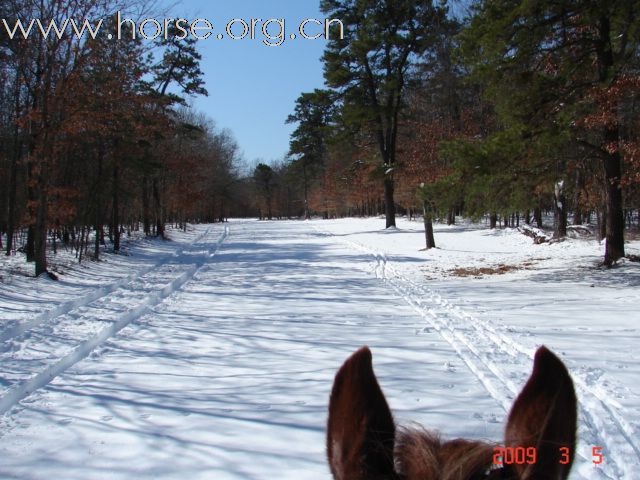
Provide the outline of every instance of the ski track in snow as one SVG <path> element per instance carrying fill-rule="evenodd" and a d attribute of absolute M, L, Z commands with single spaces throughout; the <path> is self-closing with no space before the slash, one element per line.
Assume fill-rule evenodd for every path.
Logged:
<path fill-rule="evenodd" d="M 385 254 L 353 241 L 343 240 L 314 226 L 317 232 L 360 252 L 372 255 L 374 263 L 372 270 L 376 277 L 390 285 L 429 325 L 424 330 L 434 329 L 445 339 L 480 382 L 492 398 L 507 412 L 528 377 L 536 350 L 523 345 L 485 320 L 475 317 L 444 299 L 439 293 L 404 276 L 394 267 Z M 581 458 L 585 477 L 605 479 L 632 479 L 640 469 L 640 442 L 634 435 L 632 426 L 627 423 L 618 401 L 599 385 L 590 381 L 587 375 L 571 372 L 579 403 L 579 425 L 577 455 Z M 592 446 L 601 446 L 606 454 L 606 467 L 594 470 L 591 462 L 593 458 Z M 509 365 L 524 366 L 519 373 L 506 373 L 504 368 Z M 574 462 L 574 469 L 579 469 L 578 465 Z"/>
<path fill-rule="evenodd" d="M 79 299 L 67 302 L 28 321 L 15 326 L 0 338 L 0 360 L 4 368 L 0 375 L 0 416 L 17 406 L 19 402 L 48 384 L 71 367 L 91 354 L 95 349 L 128 325 L 148 312 L 178 291 L 198 273 L 216 253 L 229 234 L 229 227 L 225 226 L 224 231 L 212 245 L 206 241 L 211 232 L 211 226 L 188 244 L 177 249 L 171 254 L 162 256 L 156 263 L 133 274 L 123 280 L 97 290 Z M 104 315 L 106 303 L 114 313 L 114 317 L 107 320 Z M 39 362 L 37 375 L 29 376 L 34 368 L 32 360 Z M 2 390 L 2 384 L 9 385 Z M 78 328 L 80 322 L 84 328 Z"/>
<path fill-rule="evenodd" d="M 241 415 L 241 428 L 248 428 L 248 420 L 255 420 L 261 429 L 249 431 L 263 433 L 258 442 L 260 448 L 247 448 L 246 458 L 255 461 L 253 457 L 266 443 L 275 442 L 272 451 L 258 458 L 275 462 L 275 471 L 292 466 L 274 458 L 291 446 L 291 438 L 298 439 L 300 434 L 296 429 L 321 430 L 312 420 L 301 422 L 294 414 L 289 421 L 274 422 L 272 418 L 252 411 L 253 397 L 248 392 L 243 393 L 252 401 L 244 400 L 242 391 L 232 378 L 240 374 L 247 375 L 254 363 L 269 362 L 273 365 L 279 365 L 273 357 L 265 357 L 256 344 L 269 343 L 269 348 L 280 349 L 292 342 L 296 345 L 318 345 L 318 339 L 306 337 L 328 333 L 341 335 L 351 325 L 357 326 L 362 325 L 357 318 L 346 320 L 332 320 L 331 315 L 323 315 L 317 324 L 330 329 L 314 331 L 309 319 L 301 311 L 317 315 L 325 310 L 317 310 L 304 302 L 319 300 L 311 294 L 317 287 L 292 249 L 285 251 L 281 258 L 275 255 L 277 261 L 268 271 L 260 262 L 267 258 L 273 261 L 274 253 L 269 249 L 283 244 L 281 239 L 270 245 L 269 235 L 259 251 L 247 250 L 246 235 L 253 240 L 256 232 L 239 231 L 215 259 L 223 258 L 230 243 L 238 242 L 233 252 L 226 252 L 226 267 L 224 271 L 212 269 L 208 259 L 216 254 L 230 233 L 227 226 L 223 233 L 209 226 L 188 243 L 176 246 L 175 250 L 169 253 L 161 252 L 151 266 L 138 269 L 123 279 L 95 289 L 76 299 L 66 302 L 32 319 L 13 324 L 8 331 L 0 334 L 0 361 L 3 367 L 0 373 L 0 416 L 6 412 L 7 425 L 18 431 L 11 440 L 20 439 L 21 424 L 14 423 L 13 417 L 27 414 L 42 418 L 38 412 L 39 406 L 47 391 L 74 370 L 72 366 L 84 359 L 100 363 L 109 359 L 101 359 L 101 349 L 115 336 L 114 342 L 140 341 L 142 346 L 157 334 L 165 335 L 172 314 L 181 320 L 175 328 L 184 328 L 183 319 L 189 317 L 189 301 L 179 302 L 173 294 L 179 293 L 183 298 L 189 289 L 196 289 L 189 294 L 197 300 L 197 296 L 220 290 L 228 295 L 237 287 L 239 299 L 248 294 L 247 288 L 264 288 L 265 292 L 254 292 L 254 298 L 247 298 L 247 312 L 244 304 L 236 308 L 231 300 L 233 315 L 225 312 L 226 304 L 218 305 L 213 301 L 203 304 L 205 308 L 217 308 L 217 324 L 204 334 L 208 341 L 197 345 L 213 348 L 209 342 L 211 338 L 233 342 L 235 346 L 226 347 L 231 356 L 240 355 L 230 363 L 218 356 L 227 349 L 215 346 L 215 355 L 204 364 L 208 367 L 224 366 L 222 375 L 200 365 L 195 367 L 199 384 L 204 380 L 205 386 L 197 388 L 204 398 L 183 411 L 195 414 L 212 409 L 220 409 L 219 417 L 223 423 L 213 428 L 203 429 L 204 433 L 199 432 L 200 423 L 196 425 L 196 439 L 209 439 L 200 446 L 206 454 L 206 459 L 199 459 L 205 466 L 210 457 L 231 448 L 235 453 L 229 457 L 235 467 L 238 452 L 244 452 L 243 448 L 248 439 L 239 438 L 237 445 L 222 427 L 234 420 L 231 408 L 239 408 L 247 411 Z M 340 251 L 357 252 L 362 260 L 344 265 L 345 269 L 357 274 L 352 279 L 361 275 L 367 277 L 369 283 L 378 285 L 378 290 L 387 292 L 391 289 L 395 294 L 390 297 L 385 292 L 384 305 L 393 304 L 401 307 L 406 318 L 412 319 L 403 325 L 408 331 L 397 332 L 395 348 L 406 348 L 412 341 L 422 349 L 422 343 L 429 335 L 431 339 L 438 337 L 441 351 L 446 351 L 448 358 L 457 363 L 456 355 L 467 368 L 460 371 L 466 376 L 465 385 L 473 385 L 475 393 L 469 398 L 484 402 L 485 410 L 477 407 L 476 413 L 492 409 L 508 412 L 514 399 L 526 381 L 531 370 L 533 356 L 535 351 L 531 341 L 527 341 L 522 337 L 535 335 L 534 332 L 521 331 L 515 332 L 481 316 L 473 315 L 444 298 L 442 294 L 428 286 L 424 280 L 413 280 L 411 269 L 405 272 L 399 258 L 372 248 L 366 241 L 362 244 L 322 230 L 317 225 L 309 224 L 310 228 L 304 227 L 287 241 L 313 236 L 327 238 L 327 244 Z M 574 381 L 580 405 L 579 430 L 579 441 L 571 478 L 586 478 L 598 480 L 613 479 L 631 479 L 637 476 L 635 472 L 640 469 L 640 444 L 634 431 L 633 417 L 626 414 L 615 393 L 616 385 L 604 385 L 594 377 L 593 369 L 586 365 L 571 366 L 571 358 L 565 358 Z M 265 399 L 276 405 L 279 401 L 284 405 L 290 403 L 291 391 L 274 387 L 273 382 L 282 382 L 282 387 L 291 383 L 291 379 L 281 380 L 276 372 L 275 379 L 265 380 L 269 386 Z M 257 314 L 269 308 L 272 297 L 271 289 L 283 288 L 290 303 L 288 313 L 283 316 L 279 309 L 264 315 Z M 145 315 L 153 309 L 157 330 L 136 331 L 135 337 L 127 338 L 132 327 L 118 335 L 121 330 L 132 323 L 134 328 L 148 319 Z M 377 320 L 368 325 L 368 329 L 373 331 L 382 338 L 390 333 L 392 322 L 386 323 L 386 317 L 382 316 L 383 321 Z M 594 469 L 591 447 L 596 445 L 604 447 L 605 463 Z M 182 468 L 188 461 L 179 463 L 186 451 L 174 450 L 180 453 L 171 461 L 177 465 L 171 478 L 184 478 Z M 143 405 L 147 409 L 157 408 L 157 398 L 148 401 L 144 389 L 140 395 L 141 403 L 129 402 L 135 406 Z M 309 384 L 307 378 L 300 378 L 296 384 L 303 391 L 318 389 L 317 382 Z M 69 401 L 59 411 L 63 418 L 59 423 L 66 422 L 70 411 L 78 407 Z M 283 440 L 274 439 L 274 426 L 279 431 L 290 429 L 295 430 Z M 264 332 L 259 327 L 256 336 L 247 331 L 255 326 L 257 321 L 271 327 Z M 142 457 L 149 456 L 149 465 L 160 466 L 154 463 L 155 453 L 163 451 L 155 447 L 154 453 L 144 450 Z M 82 471 L 82 463 L 71 452 L 69 464 Z M 61 440 L 53 435 L 52 453 L 44 453 L 42 458 L 47 459 L 46 455 L 57 455 L 57 443 Z M 321 272 L 331 280 L 333 287 L 338 291 L 334 270 Z M 326 353 L 336 345 L 331 344 L 317 350 L 333 360 L 334 353 Z M 193 442 L 192 434 L 181 437 L 177 433 L 176 442 L 182 446 L 183 442 Z M 309 409 L 315 419 L 324 412 L 324 403 L 321 399 L 321 409 Z M 247 268 L 259 277 L 253 282 L 247 282 Z M 177 358 L 181 359 L 185 349 L 179 349 L 180 339 L 172 338 L 178 348 Z M 149 435 L 149 429 L 137 430 L 133 429 L 131 435 Z M 163 373 L 169 378 L 177 372 L 183 373 L 181 365 L 180 370 L 169 370 Z M 285 325 L 287 332 L 293 331 L 303 335 L 290 337 L 284 334 Z M 197 342 L 196 331 L 183 334 Z M 466 424 L 461 427 L 461 435 L 471 434 Z M 129 448 L 112 443 L 110 447 L 117 451 L 119 447 L 129 452 Z M 159 429 L 158 438 L 169 438 L 164 429 Z M 304 394 L 296 400 L 304 404 L 310 400 Z M 307 281 L 308 292 L 295 283 Z M 444 367 L 450 372 L 456 372 L 448 360 Z M 308 300 L 295 301 L 296 295 L 309 296 Z M 113 411 L 109 410 L 104 422 L 111 422 Z M 160 388 L 155 383 L 153 389 L 161 388 L 163 394 L 168 395 L 162 388 L 172 388 L 162 384 Z M 248 475 L 223 478 L 264 478 Z M 397 311 L 387 313 L 397 323 Z M 105 385 L 101 383 L 98 392 L 95 397 L 102 395 Z M 299 372 L 308 376 L 305 362 Z M 190 326 L 199 328 L 197 315 Z M 158 317 L 158 307 L 169 310 Z M 148 412 L 139 417 L 144 423 L 149 416 Z M 320 450 L 317 455 L 322 466 L 324 459 Z M 49 470 L 49 462 L 45 460 L 43 472 Z M 266 303 L 258 301 L 264 295 L 270 301 Z M 30 453 L 30 460 L 37 459 L 39 454 Z M 266 373 L 258 369 L 258 375 L 261 380 Z M 211 381 L 210 377 L 216 379 L 210 388 L 205 384 Z M 12 453 L 20 450 L 21 443 L 17 443 Z M 177 383 L 173 388 L 184 388 L 184 383 Z M 177 405 L 182 406 L 183 398 L 179 395 Z M 280 415 L 288 419 L 285 407 Z M 223 472 L 231 476 L 233 467 Z M 260 466 L 250 465 L 251 469 L 261 470 Z M 252 381 L 261 386 L 254 374 Z M 316 353 L 311 357 L 314 363 L 318 358 Z M 407 403 L 408 411 L 416 407 Z M 465 389 L 458 394 L 464 399 Z M 278 325 L 282 325 L 284 333 L 280 333 Z M 274 388 L 278 395 L 270 397 Z M 284 283 L 284 277 L 291 283 L 296 286 Z M 408 362 L 404 357 L 401 362 L 403 366 Z M 130 419 L 124 427 L 131 428 Z M 191 310 L 196 306 L 192 297 Z M 233 400 L 228 402 L 227 397 L 232 394 Z M 24 464 L 26 468 L 31 468 L 29 462 Z M 248 255 L 250 260 L 244 259 L 242 255 Z M 196 276 L 201 285 L 193 281 Z M 314 441 L 314 448 L 321 444 Z M 317 390 L 313 398 L 319 398 Z M 204 475 L 201 478 L 217 478 Z M 312 464 L 301 462 L 305 467 Z M 250 266 L 244 264 L 248 261 L 252 262 Z M 281 395 L 289 396 L 285 401 Z M 172 400 L 170 395 L 163 399 Z M 115 362 L 121 360 L 116 355 Z M 311 250 L 302 249 L 308 254 Z M 117 463 L 112 460 L 111 467 Z M 237 433 L 236 423 L 233 430 Z M 57 378 L 53 385 L 48 385 Z M 100 456 L 95 456 L 98 463 Z M 316 476 L 303 478 L 320 478 Z"/>
<path fill-rule="evenodd" d="M 136 281 L 157 269 L 174 258 L 180 257 L 189 245 L 181 247 L 169 254 L 159 257 L 155 263 L 136 272 L 119 281 L 97 289 L 79 298 L 65 302 L 50 310 L 44 312 L 27 321 L 18 322 L 13 326 L 0 333 L 0 342 L 5 342 L 19 336 L 45 322 L 53 322 L 59 317 L 67 314 L 76 309 L 86 306 L 107 296 L 120 289 L 131 289 Z M 202 242 L 210 232 L 210 226 L 190 243 L 191 248 Z"/>

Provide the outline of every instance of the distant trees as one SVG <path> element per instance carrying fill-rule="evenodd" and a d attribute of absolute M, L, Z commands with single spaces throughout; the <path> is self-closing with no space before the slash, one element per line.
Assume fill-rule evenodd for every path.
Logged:
<path fill-rule="evenodd" d="M 427 247 L 435 246 L 431 223 L 437 216 L 452 224 L 458 212 L 474 218 L 488 217 L 491 228 L 534 221 L 541 228 L 545 211 L 554 213 L 555 238 L 563 239 L 572 224 L 597 221 L 599 234 L 607 241 L 603 264 L 610 265 L 624 255 L 624 229 L 634 221 L 640 208 L 639 159 L 640 34 L 633 0 L 582 2 L 534 2 L 480 1 L 472 4 L 467 19 L 446 17 L 445 3 L 368 0 L 325 0 L 322 9 L 349 24 L 344 40 L 331 39 L 324 55 L 325 75 L 333 101 L 323 117 L 298 108 L 314 96 L 303 93 L 290 120 L 299 125 L 292 139 L 292 148 L 302 131 L 320 133 L 313 143 L 323 146 L 324 157 L 310 179 L 305 176 L 311 210 L 321 214 L 380 213 L 381 196 L 370 183 L 374 178 L 384 184 L 384 199 L 387 227 L 393 224 L 391 204 L 411 215 L 417 209 L 424 213 Z M 373 209 L 359 209 L 354 189 L 363 184 Z M 324 198 L 324 205 L 314 204 L 314 198 Z"/>
<path fill-rule="evenodd" d="M 490 228 L 531 222 L 542 228 L 546 212 L 554 215 L 555 237 L 562 239 L 574 224 L 596 223 L 599 235 L 606 240 L 604 263 L 609 266 L 624 255 L 624 229 L 637 222 L 640 205 L 640 42 L 636 1 L 626 0 L 510 2 L 505 0 L 473 2 L 468 18 L 452 18 L 444 2 L 397 0 L 322 0 L 324 13 L 342 20 L 346 28 L 343 40 L 334 31 L 323 58 L 327 88 L 301 93 L 287 121 L 295 125 L 287 158 L 239 170 L 239 148 L 231 134 L 184 106 L 187 96 L 206 94 L 196 45 L 192 39 L 161 38 L 154 44 L 131 40 L 110 41 L 107 36 L 79 39 L 72 35 L 0 36 L 0 244 L 8 255 L 23 251 L 38 275 L 48 270 L 47 253 L 61 245 L 74 249 L 80 261 L 88 255 L 97 260 L 106 246 L 119 251 L 123 233 L 140 228 L 147 234 L 163 236 L 166 223 L 224 220 L 230 213 L 271 218 L 384 214 L 386 227 L 394 226 L 396 210 L 423 216 L 427 249 L 435 246 L 433 223 L 438 217 L 452 224 L 457 214 L 488 219 Z M 106 18 L 105 32 L 116 0 L 3 0 L 0 15 L 10 24 L 17 19 Z"/>
<path fill-rule="evenodd" d="M 192 41 L 162 40 L 156 45 L 125 38 L 114 42 L 105 34 L 81 39 L 69 34 L 9 38 L 4 32 L 0 37 L 0 75 L 2 94 L 0 98 L 0 233 L 6 238 L 5 251 L 9 256 L 19 248 L 34 265 L 36 275 L 48 271 L 47 253 L 59 243 L 75 250 L 80 261 L 88 255 L 99 260 L 100 250 L 109 244 L 116 252 L 120 250 L 122 233 L 142 226 L 147 234 L 163 235 L 165 222 L 211 221 L 225 217 L 224 198 L 231 197 L 229 187 L 237 178 L 238 147 L 229 133 L 216 130 L 208 120 L 180 107 L 186 95 L 206 93 L 198 64 L 199 56 Z M 82 0 L 71 2 L 60 0 L 7 0 L 0 5 L 2 15 L 10 24 L 17 19 L 104 19 L 103 30 L 107 31 L 118 3 L 108 0 Z"/>
<path fill-rule="evenodd" d="M 254 182 L 259 196 L 258 205 L 259 203 L 260 219 L 265 217 L 269 220 L 273 220 L 273 210 L 272 210 L 275 191 L 276 191 L 276 175 L 271 166 L 260 162 L 255 168 L 253 175 Z"/>

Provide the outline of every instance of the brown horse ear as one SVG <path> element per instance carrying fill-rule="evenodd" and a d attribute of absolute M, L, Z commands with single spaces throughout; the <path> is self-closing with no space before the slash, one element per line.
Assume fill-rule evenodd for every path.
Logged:
<path fill-rule="evenodd" d="M 545 347 L 540 347 L 535 354 L 533 371 L 528 381 L 514 403 L 507 422 L 505 445 L 509 447 L 535 447 L 538 461 L 531 465 L 512 465 L 519 479 L 567 479 L 575 452 L 577 413 L 577 402 L 573 383 L 565 366 L 560 359 Z"/>
<path fill-rule="evenodd" d="M 395 479 L 393 454 L 395 433 L 395 427 L 391 412 L 373 371 L 371 351 L 365 346 L 355 353 L 345 362 L 336 375 L 330 397 L 327 436 L 327 453 L 332 475 L 337 480 L 366 480 L 382 478 Z"/>

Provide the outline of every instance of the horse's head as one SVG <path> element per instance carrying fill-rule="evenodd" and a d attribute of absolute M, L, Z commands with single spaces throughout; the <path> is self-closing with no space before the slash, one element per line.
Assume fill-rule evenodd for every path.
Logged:
<path fill-rule="evenodd" d="M 497 445 L 460 439 L 442 442 L 438 435 L 425 430 L 405 430 L 397 432 L 391 412 L 373 371 L 371 351 L 364 346 L 346 361 L 336 375 L 330 399 L 327 435 L 327 453 L 332 474 L 335 480 L 479 480 L 484 479 L 545 480 L 567 479 L 570 470 L 576 439 L 577 403 L 572 381 L 564 364 L 548 349 L 541 347 L 536 352 L 532 374 L 511 408 L 506 428 L 504 445 Z"/>

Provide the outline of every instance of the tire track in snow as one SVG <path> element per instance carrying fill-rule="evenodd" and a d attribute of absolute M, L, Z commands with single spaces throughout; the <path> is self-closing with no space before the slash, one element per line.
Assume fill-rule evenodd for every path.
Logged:
<path fill-rule="evenodd" d="M 34 317 L 33 319 L 21 322 L 16 325 L 5 330 L 0 335 L 0 342 L 5 342 L 19 336 L 32 329 L 46 322 L 50 322 L 63 315 L 67 314 L 71 311 L 88 305 L 105 297 L 113 293 L 119 289 L 127 287 L 137 280 L 151 272 L 172 257 L 178 257 L 182 255 L 186 249 L 192 247 L 201 242 L 209 233 L 212 227 L 208 227 L 204 232 L 199 235 L 187 245 L 180 247 L 173 252 L 162 256 L 158 261 L 151 265 L 143 268 L 112 284 L 98 288 L 87 294 L 79 298 L 65 302 Z"/>
<path fill-rule="evenodd" d="M 103 329 L 99 333 L 80 343 L 70 352 L 35 375 L 28 379 L 13 385 L 0 399 L 0 415 L 4 414 L 35 391 L 44 387 L 75 364 L 89 356 L 93 350 L 115 335 L 125 327 L 145 314 L 150 313 L 152 308 L 158 305 L 171 295 L 179 290 L 189 281 L 206 265 L 207 260 L 215 255 L 230 233 L 229 227 L 225 226 L 224 231 L 217 240 L 213 249 L 209 248 L 205 256 L 201 256 L 196 264 L 190 265 L 188 269 L 161 289 L 146 295 L 141 304 L 121 315 L 119 319 Z M 209 231 L 208 229 L 199 239 L 203 239 Z M 183 250 L 180 255 L 184 254 Z"/>
<path fill-rule="evenodd" d="M 387 283 L 435 330 L 450 344 L 457 354 L 483 385 L 489 394 L 508 412 L 514 399 L 528 377 L 535 350 L 526 347 L 504 333 L 499 331 L 487 321 L 475 317 L 446 301 L 438 293 L 403 276 L 389 264 L 385 254 L 355 242 L 339 239 L 314 227 L 318 233 L 328 236 L 358 251 L 371 255 L 375 259 L 374 273 L 379 279 Z M 607 468 L 593 469 L 591 451 L 576 452 L 585 462 L 585 471 L 581 473 L 589 478 L 631 479 L 640 468 L 640 445 L 633 432 L 633 427 L 626 422 L 624 416 L 615 399 L 600 389 L 591 387 L 587 378 L 572 372 L 580 409 L 579 435 L 588 450 L 591 446 L 603 446 Z M 527 365 L 526 374 L 521 374 L 517 383 L 508 377 L 498 365 Z"/>

